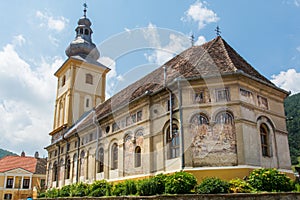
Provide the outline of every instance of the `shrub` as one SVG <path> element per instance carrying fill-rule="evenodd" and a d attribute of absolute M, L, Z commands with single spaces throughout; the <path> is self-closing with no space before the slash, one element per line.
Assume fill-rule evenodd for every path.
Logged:
<path fill-rule="evenodd" d="M 99 180 L 101 181 L 96 181 L 92 183 L 90 187 L 90 191 L 89 196 L 97 197 L 106 196 L 110 196 L 111 192 L 111 185 L 105 180 Z"/>
<path fill-rule="evenodd" d="M 141 196 L 149 196 L 158 194 L 158 186 L 155 181 L 154 177 L 152 178 L 148 178 L 138 181 L 137 186 L 137 194 Z"/>
<path fill-rule="evenodd" d="M 51 198 L 55 198 L 59 197 L 59 190 L 55 188 L 54 188 L 47 190 L 47 191 L 45 196 Z"/>
<path fill-rule="evenodd" d="M 249 176 L 248 181 L 252 187 L 258 190 L 259 191 L 270 191 L 268 192 L 277 191 L 281 191 L 285 192 L 294 190 L 295 186 L 292 180 L 283 173 L 278 171 L 277 169 L 270 169 L 260 168 L 262 169 L 257 169 L 252 171 Z"/>
<path fill-rule="evenodd" d="M 159 174 L 153 177 L 153 181 L 155 182 L 156 192 L 156 194 L 161 194 L 165 193 L 165 188 L 166 180 L 168 176 L 168 175 L 163 174 Z"/>
<path fill-rule="evenodd" d="M 195 177 L 191 174 L 186 172 L 175 172 L 174 174 L 170 175 L 166 178 L 165 189 L 166 193 L 173 194 L 186 194 L 191 193 L 191 190 L 193 190 L 197 183 L 197 181 Z"/>
<path fill-rule="evenodd" d="M 80 183 L 72 184 L 70 187 L 70 196 L 73 197 L 80 197 L 87 196 L 89 193 L 89 185 L 81 182 Z"/>
<path fill-rule="evenodd" d="M 113 186 L 112 195 L 118 196 L 122 196 L 125 195 L 125 189 L 126 191 L 125 187 L 125 183 L 123 182 L 119 182 L 121 183 L 118 183 Z"/>
<path fill-rule="evenodd" d="M 205 178 L 196 188 L 196 193 L 201 194 L 213 194 L 224 193 L 228 193 L 229 187 L 229 183 L 218 178 L 214 177 L 207 177 L 209 178 Z"/>
<path fill-rule="evenodd" d="M 69 197 L 70 195 L 70 190 L 71 186 L 69 185 L 65 185 L 67 186 L 63 186 L 59 191 L 59 197 Z"/>
<path fill-rule="evenodd" d="M 237 178 L 237 179 L 230 180 L 229 183 L 229 192 L 232 193 L 248 193 L 255 192 L 255 190 L 249 183 L 244 180 L 240 179 Z"/>
<path fill-rule="evenodd" d="M 137 190 L 136 181 L 132 180 L 126 180 L 124 184 L 125 186 L 125 195 L 135 195 L 137 194 Z"/>

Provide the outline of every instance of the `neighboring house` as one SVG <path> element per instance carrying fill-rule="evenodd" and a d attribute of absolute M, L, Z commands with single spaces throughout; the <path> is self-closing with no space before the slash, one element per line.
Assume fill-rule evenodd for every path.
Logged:
<path fill-rule="evenodd" d="M 45 187 L 46 171 L 46 163 L 47 163 L 46 159 L 38 157 L 38 153 L 35 154 L 35 157 L 27 157 L 23 151 L 21 156 L 7 156 L 0 159 L 0 199 L 10 199 L 14 200 L 21 199 L 25 199 L 28 197 L 37 196 L 37 190 L 41 189 Z"/>
<path fill-rule="evenodd" d="M 104 179 L 111 181 L 148 177 L 160 173 L 170 173 L 181 170 L 193 173 L 199 180 L 208 176 L 215 176 L 225 179 L 247 176 L 251 170 L 261 167 L 276 168 L 292 175 L 283 101 L 290 94 L 277 87 L 249 64 L 220 36 L 200 46 L 192 46 L 149 74 L 120 91 L 109 99 L 105 100 L 105 80 L 109 69 L 97 61 L 100 55 L 91 38 L 91 21 L 84 15 L 78 22 L 75 39 L 66 50 L 68 58 L 55 74 L 58 79 L 53 131 L 51 133 L 51 144 L 45 148 L 48 152 L 47 175 L 47 187 L 58 187 L 82 181 L 90 183 L 96 180 Z"/>

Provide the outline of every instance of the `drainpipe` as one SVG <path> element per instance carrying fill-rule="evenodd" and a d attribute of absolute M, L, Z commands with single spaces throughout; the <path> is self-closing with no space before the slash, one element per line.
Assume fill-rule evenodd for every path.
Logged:
<path fill-rule="evenodd" d="M 172 91 L 168 88 L 166 83 L 167 73 L 167 69 L 164 65 L 163 70 L 164 68 L 164 86 L 169 93 L 169 103 L 170 119 L 170 134 L 171 138 L 173 133 L 172 132 L 173 119 L 172 121 L 173 109 L 172 95 Z"/>
<path fill-rule="evenodd" d="M 66 147 L 65 162 L 65 171 L 66 172 L 67 161 L 68 149 L 69 142 L 68 141 L 65 137 L 65 135 L 66 131 L 64 131 L 63 136 L 62 134 L 62 138 L 65 142 L 66 140 Z M 64 179 L 66 179 L 66 173 L 65 173 L 64 174 Z M 66 126 L 65 128 L 65 126 L 63 127 L 64 129 L 63 130 L 65 130 Z"/>
<path fill-rule="evenodd" d="M 178 92 L 179 104 L 178 102 L 179 106 L 180 128 L 180 135 L 181 140 L 180 145 L 181 145 L 180 149 L 181 153 L 181 157 L 182 159 L 181 158 L 182 165 L 181 163 L 182 169 L 183 170 L 185 166 L 185 162 L 184 147 L 184 138 L 183 121 L 182 104 L 182 92 L 179 77 L 177 80 Z"/>
<path fill-rule="evenodd" d="M 97 140 L 96 145 L 96 149 L 95 154 L 96 152 L 95 158 L 96 162 L 95 164 L 94 177 L 96 181 L 97 165 L 97 161 L 99 161 L 99 156 L 98 158 L 99 151 L 98 153 L 99 149 L 99 130 L 100 124 L 97 124 L 97 119 L 96 119 L 97 117 L 94 109 L 93 114 L 93 122 L 96 127 L 96 133 L 97 137 L 96 135 Z"/>
<path fill-rule="evenodd" d="M 79 173 L 78 175 L 79 171 L 79 158 L 80 148 L 79 150 L 80 144 L 80 138 L 77 132 L 76 131 L 75 135 L 77 138 L 77 159 L 76 174 L 76 183 L 78 183 L 79 177 Z"/>
<path fill-rule="evenodd" d="M 56 178 L 56 187 L 58 187 L 59 178 L 60 166 L 60 144 L 57 144 L 58 149 L 58 153 L 57 156 L 58 154 L 57 159 L 57 165 L 56 168 L 57 166 L 56 173 L 57 171 Z"/>

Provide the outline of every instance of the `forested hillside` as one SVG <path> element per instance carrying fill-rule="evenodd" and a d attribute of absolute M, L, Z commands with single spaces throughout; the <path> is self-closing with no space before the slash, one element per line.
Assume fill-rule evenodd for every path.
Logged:
<path fill-rule="evenodd" d="M 289 135 L 289 139 L 290 153 L 292 161 L 293 166 L 294 165 L 298 164 L 298 158 L 296 158 L 300 156 L 300 93 L 288 97 L 285 101 L 285 110 L 287 118 L 287 127 Z"/>
<path fill-rule="evenodd" d="M 0 159 L 5 156 L 10 155 L 17 155 L 14 153 L 6 150 L 0 149 Z"/>

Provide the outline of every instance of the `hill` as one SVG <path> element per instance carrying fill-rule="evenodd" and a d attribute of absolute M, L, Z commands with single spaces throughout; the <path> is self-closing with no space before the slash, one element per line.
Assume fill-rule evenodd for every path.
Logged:
<path fill-rule="evenodd" d="M 300 93 L 296 94 L 288 97 L 285 101 L 284 106 L 285 104 L 285 110 L 287 118 L 287 127 L 289 135 L 288 140 L 289 138 L 290 153 L 293 166 L 294 165 L 298 164 L 298 158 L 296 158 L 300 156 L 300 145 L 299 147 L 300 141 Z"/>
<path fill-rule="evenodd" d="M 0 158 L 1 158 L 8 155 L 18 155 L 14 153 L 0 148 Z"/>

